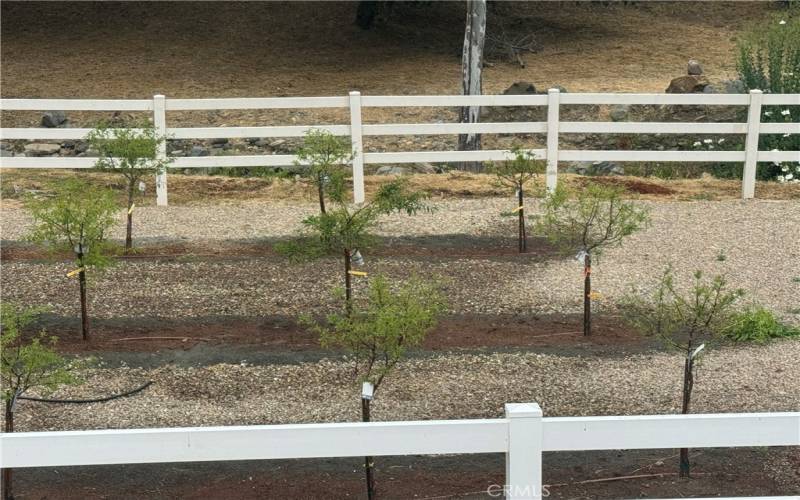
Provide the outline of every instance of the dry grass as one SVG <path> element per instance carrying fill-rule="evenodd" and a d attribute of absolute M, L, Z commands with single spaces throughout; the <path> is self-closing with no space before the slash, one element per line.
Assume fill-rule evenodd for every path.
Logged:
<path fill-rule="evenodd" d="M 212 204 L 244 200 L 282 201 L 293 202 L 315 200 L 316 191 L 307 179 L 263 178 L 237 178 L 221 176 L 170 175 L 169 180 L 169 199 L 171 205 Z M 579 187 L 589 182 L 597 182 L 615 184 L 627 188 L 630 196 L 638 199 L 686 201 L 739 199 L 741 195 L 741 181 L 705 177 L 697 179 L 663 180 L 654 178 L 622 177 L 589 177 L 560 173 L 559 180 L 570 186 Z M 105 173 L 49 170 L 4 170 L 0 179 L 4 205 L 9 207 L 18 205 L 22 194 L 28 191 L 49 191 L 61 180 L 78 175 L 94 183 L 119 190 L 121 200 L 123 184 L 120 177 Z M 436 198 L 463 198 L 505 196 L 509 190 L 496 186 L 494 176 L 454 171 L 442 174 L 420 174 L 405 176 L 411 188 L 424 191 Z M 757 198 L 776 200 L 800 199 L 800 185 L 758 181 L 756 191 Z M 374 194 L 378 187 L 394 177 L 367 175 L 365 181 L 367 196 Z M 152 206 L 155 202 L 152 181 L 147 194 L 136 204 Z"/>
<path fill-rule="evenodd" d="M 463 34 L 463 2 L 436 2 L 424 7 L 398 6 L 390 25 L 364 32 L 353 25 L 356 3 L 159 2 L 70 3 L 6 2 L 2 3 L 2 97 L 145 98 L 157 93 L 180 97 L 286 96 L 339 95 L 356 88 L 367 94 L 456 94 L 460 92 L 460 52 Z M 539 87 L 562 85 L 570 91 L 663 91 L 671 78 L 684 73 L 688 58 L 699 58 L 712 80 L 730 77 L 733 71 L 733 50 L 737 33 L 750 21 L 761 19 L 777 8 L 770 2 L 728 4 L 716 2 L 641 2 L 634 6 L 607 6 L 566 2 L 500 3 L 496 7 L 497 15 L 521 21 L 533 31 L 544 48 L 540 53 L 526 55 L 527 69 L 499 61 L 484 71 L 484 93 L 499 93 L 514 81 L 527 80 Z M 331 111 L 291 114 L 262 110 L 200 113 L 190 118 L 197 125 L 198 118 L 218 124 L 262 124 L 293 117 L 301 122 L 340 120 L 343 114 Z M 32 112 L 12 118 L 5 114 L 6 126 L 36 123 L 38 115 Z M 371 110 L 366 119 L 386 121 L 399 117 L 395 110 Z M 434 117 L 433 110 L 407 110 L 409 114 L 426 119 Z M 176 113 L 169 120 L 190 120 Z M 71 112 L 71 118 L 80 120 L 83 115 Z"/>

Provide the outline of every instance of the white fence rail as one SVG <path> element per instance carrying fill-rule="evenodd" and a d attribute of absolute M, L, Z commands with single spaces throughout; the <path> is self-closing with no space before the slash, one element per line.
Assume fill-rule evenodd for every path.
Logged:
<path fill-rule="evenodd" d="M 450 151 L 363 152 L 363 137 L 394 135 L 431 135 L 476 133 L 489 134 L 538 133 L 547 134 L 546 148 L 530 150 L 538 157 L 547 160 L 546 182 L 549 189 L 555 188 L 559 161 L 714 162 L 744 162 L 742 198 L 754 198 L 757 163 L 762 162 L 800 162 L 800 151 L 758 151 L 759 134 L 800 134 L 800 123 L 761 123 L 761 105 L 800 106 L 800 94 L 765 94 L 755 89 L 748 94 L 632 94 L 562 93 L 552 88 L 547 95 L 417 96 L 363 96 L 358 92 L 338 97 L 175 99 L 157 95 L 151 100 L 0 99 L 0 110 L 38 110 L 133 111 L 152 112 L 154 127 L 170 139 L 196 139 L 262 137 L 299 137 L 311 129 L 323 129 L 340 136 L 350 136 L 353 155 L 354 202 L 364 201 L 364 164 L 436 162 L 500 161 L 510 157 L 509 150 Z M 748 107 L 748 121 L 744 123 L 616 122 L 560 122 L 559 114 L 560 105 L 594 105 L 598 104 L 659 105 L 735 105 Z M 560 150 L 559 133 L 652 134 L 746 134 L 745 151 Z M 222 109 L 303 109 L 308 108 L 338 108 L 349 110 L 350 124 L 344 125 L 271 126 L 253 127 L 167 127 L 167 112 Z M 362 109 L 373 107 L 450 107 L 455 106 L 547 106 L 547 122 L 531 122 L 390 124 L 362 124 Z M 295 155 L 276 155 L 178 157 L 169 167 L 176 168 L 287 166 L 297 161 Z M 90 128 L 1 128 L 0 139 L 54 140 L 84 139 Z M 94 158 L 54 157 L 2 157 L 0 168 L 92 168 Z M 167 205 L 167 180 L 165 172 L 157 177 L 157 197 L 159 205 Z M 162 148 L 158 154 L 165 157 L 166 149 Z"/>
<path fill-rule="evenodd" d="M 542 452 L 585 450 L 777 446 L 800 446 L 800 413 L 710 414 L 603 417 L 571 417 L 543 418 L 539 404 L 507 404 L 505 419 L 280 425 L 47 432 L 25 432 L 0 435 L 0 467 L 14 468 L 175 462 L 444 454 L 506 453 L 506 498 L 518 499 L 542 498 Z"/>

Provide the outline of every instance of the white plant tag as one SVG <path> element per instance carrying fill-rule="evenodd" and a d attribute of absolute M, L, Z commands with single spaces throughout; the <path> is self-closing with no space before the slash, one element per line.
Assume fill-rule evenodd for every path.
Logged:
<path fill-rule="evenodd" d="M 690 359 L 694 359 L 705 347 L 705 345 L 704 343 L 702 344 L 694 350 L 695 351 L 691 354 Z"/>
<path fill-rule="evenodd" d="M 370 400 L 373 399 L 374 387 L 372 383 L 368 382 L 364 382 L 362 386 L 362 399 Z"/>
<path fill-rule="evenodd" d="M 146 188 L 146 184 L 144 181 L 140 181 L 138 185 L 138 190 L 143 193 L 145 192 Z"/>
<path fill-rule="evenodd" d="M 581 251 L 577 253 L 575 257 L 577 261 L 583 263 L 585 260 L 586 255 L 587 257 L 587 253 L 585 250 L 581 250 Z"/>

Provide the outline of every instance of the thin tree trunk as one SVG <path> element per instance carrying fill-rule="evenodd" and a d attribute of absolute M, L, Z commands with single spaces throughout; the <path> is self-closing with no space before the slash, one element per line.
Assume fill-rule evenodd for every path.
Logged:
<path fill-rule="evenodd" d="M 584 268 L 584 308 L 583 331 L 584 336 L 591 336 L 591 255 L 587 252 L 584 258 L 585 267 Z"/>
<path fill-rule="evenodd" d="M 467 14 L 462 59 L 462 95 L 482 95 L 482 71 L 486 24 L 486 0 L 467 0 Z M 477 134 L 461 134 L 459 138 L 459 150 L 471 151 L 481 149 L 481 136 Z M 480 116 L 480 106 L 468 106 L 461 109 L 460 123 L 478 123 Z M 461 164 L 461 170 L 479 171 L 481 167 L 481 162 L 465 162 Z"/>
<path fill-rule="evenodd" d="M 527 240 L 525 224 L 524 217 L 524 196 L 521 184 L 518 189 L 518 193 L 519 231 L 519 252 L 523 253 L 527 251 Z"/>
<path fill-rule="evenodd" d="M 13 470 L 10 468 L 4 468 L 2 472 L 2 496 L 3 500 L 13 500 L 13 495 L 12 486 Z M 5 402 L 5 418 L 4 433 L 14 433 L 14 426 L 12 406 L 13 402 L 12 397 Z"/>
<path fill-rule="evenodd" d="M 131 252 L 133 244 L 132 243 L 132 211 L 134 195 L 134 186 L 132 181 L 128 187 L 127 219 L 126 233 L 125 248 L 125 254 L 129 254 Z"/>
<path fill-rule="evenodd" d="M 318 192 L 320 211 L 322 214 L 326 214 L 326 210 L 324 196 L 323 176 L 319 175 L 317 180 L 318 188 Z"/>
<path fill-rule="evenodd" d="M 374 466 L 373 457 L 366 456 L 365 459 L 365 468 L 367 491 L 367 496 L 368 500 L 373 500 L 375 496 L 375 492 L 373 470 Z M 370 400 L 366 398 L 362 398 L 362 422 L 370 422 Z"/>
<path fill-rule="evenodd" d="M 693 389 L 693 360 L 691 357 L 692 344 L 690 342 L 684 366 L 684 375 L 682 401 L 682 414 L 688 414 L 690 411 L 691 394 Z M 690 477 L 689 448 L 680 448 L 679 477 Z"/>
<path fill-rule="evenodd" d="M 86 273 L 83 261 L 83 255 L 79 254 L 79 260 L 80 270 L 78 274 L 80 291 L 81 315 L 81 327 L 82 337 L 84 341 L 88 340 L 89 332 L 89 322 L 87 298 Z"/>
<path fill-rule="evenodd" d="M 345 249 L 344 252 L 345 278 L 345 285 L 346 311 L 348 315 L 352 312 L 352 277 L 350 273 L 351 269 L 351 255 L 349 249 Z"/>

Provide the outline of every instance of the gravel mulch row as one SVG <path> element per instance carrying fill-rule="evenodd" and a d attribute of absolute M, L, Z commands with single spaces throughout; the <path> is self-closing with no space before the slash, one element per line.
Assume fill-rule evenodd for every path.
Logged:
<path fill-rule="evenodd" d="M 786 321 L 800 324 L 800 267 L 800 206 L 797 202 L 754 201 L 748 202 L 672 203 L 647 202 L 652 209 L 653 227 L 628 239 L 622 247 L 610 250 L 599 260 L 593 275 L 595 288 L 604 296 L 597 307 L 611 305 L 634 286 L 643 290 L 652 285 L 666 264 L 673 263 L 685 284 L 694 270 L 700 269 L 710 274 L 726 274 L 732 286 L 747 290 L 749 298 L 775 310 Z M 241 315 L 296 314 L 302 311 L 330 309 L 330 289 L 341 284 L 340 263 L 336 258 L 295 265 L 278 257 L 222 260 L 204 260 L 188 256 L 172 261 L 145 260 L 123 262 L 93 280 L 91 294 L 93 314 L 102 317 Z M 414 274 L 443 277 L 454 312 L 497 314 L 516 312 L 579 312 L 582 293 L 581 264 L 571 258 L 543 259 L 473 258 L 374 258 L 365 251 L 366 271 L 400 277 Z M 307 209 L 280 205 L 246 205 L 205 207 L 173 207 L 162 213 L 156 207 L 142 215 L 137 231 L 152 238 L 185 237 L 189 228 L 197 228 L 201 237 L 234 238 L 292 234 Z M 444 200 L 434 215 L 390 217 L 380 230 L 382 234 L 399 236 L 445 234 L 495 235 L 511 231 L 513 223 L 498 215 L 506 200 Z M 15 261 L 3 263 L 2 284 L 5 299 L 50 306 L 55 313 L 72 315 L 78 312 L 76 284 L 65 276 L 70 264 Z M 4 219 L 4 235 L 18 236 L 24 232 L 24 215 L 12 210 L 13 216 Z M 185 216 L 210 214 L 203 224 L 191 223 Z M 244 230 L 246 224 L 254 224 L 254 229 Z"/>
<path fill-rule="evenodd" d="M 222 364 L 199 368 L 160 367 L 156 369 L 124 368 L 86 370 L 84 385 L 58 390 L 57 397 L 85 397 L 126 390 L 152 379 L 155 383 L 139 395 L 102 404 L 78 405 L 56 405 L 22 401 L 17 412 L 18 430 L 102 429 L 107 428 L 354 421 L 359 419 L 358 386 L 352 377 L 351 365 L 340 359 L 305 364 L 252 366 L 243 361 L 241 365 Z M 373 412 L 376 420 L 402 420 L 500 417 L 504 402 L 538 401 L 548 416 L 675 413 L 679 411 L 682 363 L 679 355 L 659 352 L 614 359 L 571 357 L 530 353 L 478 355 L 449 354 L 403 362 L 377 395 Z M 783 341 L 764 346 L 719 349 L 702 358 L 695 389 L 693 412 L 797 411 L 800 407 L 800 363 L 800 341 Z"/>

